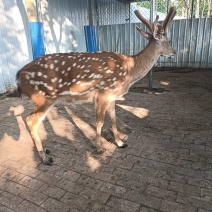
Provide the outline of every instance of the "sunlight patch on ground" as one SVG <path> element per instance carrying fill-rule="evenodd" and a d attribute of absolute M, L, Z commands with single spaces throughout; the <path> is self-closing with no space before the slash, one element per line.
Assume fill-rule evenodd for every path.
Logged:
<path fill-rule="evenodd" d="M 171 83 L 168 81 L 160 81 L 160 84 L 163 85 L 167 86 Z"/>
<path fill-rule="evenodd" d="M 98 159 L 97 159 L 88 152 L 86 154 L 87 164 L 90 168 L 92 172 L 96 171 L 97 170 L 101 167 L 101 164 Z"/>
<path fill-rule="evenodd" d="M 136 107 L 129 106 L 117 104 L 117 106 L 121 107 L 123 109 L 128 111 L 132 113 L 136 116 L 143 119 L 144 118 L 148 116 L 149 112 L 149 110 L 144 108 Z"/>

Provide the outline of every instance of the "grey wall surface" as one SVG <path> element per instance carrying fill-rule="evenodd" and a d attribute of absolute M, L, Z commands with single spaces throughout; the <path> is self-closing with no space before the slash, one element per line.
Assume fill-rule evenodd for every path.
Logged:
<path fill-rule="evenodd" d="M 32 59 L 31 43 L 30 41 L 28 24 L 27 17 L 23 4 L 21 0 L 0 0 L 0 15 L 1 19 L 0 30 L 0 93 L 2 93 L 9 89 L 13 89 L 16 85 L 15 78 L 17 71 Z"/>
<path fill-rule="evenodd" d="M 186 67 L 203 68 L 212 68 L 212 27 L 212 18 L 204 18 L 200 19 L 188 19 L 174 20 L 170 25 L 168 34 L 172 41 L 172 46 L 177 52 L 177 56 L 173 59 L 166 59 L 162 57 L 158 60 L 158 65 L 161 67 L 178 67 L 182 68 Z M 114 51 L 119 53 L 128 55 L 135 54 L 142 50 L 146 46 L 147 42 L 142 38 L 135 28 L 135 25 L 145 28 L 143 24 L 137 23 L 138 24 L 131 23 L 133 24 L 121 24 L 117 25 L 97 26 L 97 42 L 99 51 Z"/>
<path fill-rule="evenodd" d="M 84 32 L 84 26 L 88 24 L 88 2 L 84 0 L 52 0 L 50 1 L 45 0 L 41 1 L 38 1 L 38 8 L 40 16 L 40 20 L 43 24 L 45 49 L 46 54 L 51 53 L 61 52 L 78 51 L 86 51 L 86 46 Z"/>

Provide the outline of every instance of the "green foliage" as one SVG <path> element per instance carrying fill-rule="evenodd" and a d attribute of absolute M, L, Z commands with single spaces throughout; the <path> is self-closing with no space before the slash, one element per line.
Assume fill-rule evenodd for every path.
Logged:
<path fill-rule="evenodd" d="M 167 7 L 176 6 L 177 8 L 177 16 L 185 17 L 189 18 L 191 17 L 195 18 L 202 17 L 207 17 L 212 15 L 212 0 L 167 0 L 156 0 L 156 8 L 157 12 L 166 13 L 167 11 Z M 151 0 L 146 0 L 142 1 L 133 3 L 134 5 L 150 9 L 151 5 Z"/>

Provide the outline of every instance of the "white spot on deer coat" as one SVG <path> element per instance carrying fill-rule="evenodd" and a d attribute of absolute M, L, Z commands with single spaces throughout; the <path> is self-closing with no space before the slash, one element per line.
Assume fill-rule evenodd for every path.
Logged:
<path fill-rule="evenodd" d="M 35 83 L 33 82 L 35 81 L 31 80 L 28 82 L 32 85 Z"/>
<path fill-rule="evenodd" d="M 59 88 L 63 87 L 63 84 L 59 84 L 58 86 Z"/>
<path fill-rule="evenodd" d="M 57 77 L 54 78 L 50 80 L 54 83 L 55 81 L 56 83 Z"/>
<path fill-rule="evenodd" d="M 74 62 L 73 67 L 76 66 L 76 62 L 75 64 Z"/>
<path fill-rule="evenodd" d="M 113 73 L 115 72 L 111 70 L 107 70 L 106 73 Z"/>
<path fill-rule="evenodd" d="M 105 83 L 106 82 L 102 81 L 101 80 L 100 85 L 104 85 Z"/>
<path fill-rule="evenodd" d="M 53 70 L 54 69 L 54 65 L 52 64 L 50 64 L 50 69 Z"/>
<path fill-rule="evenodd" d="M 71 67 L 69 67 L 68 66 L 67 71 L 70 71 L 71 69 Z"/>
<path fill-rule="evenodd" d="M 43 66 L 47 69 L 48 68 L 48 64 L 46 64 Z"/>
<path fill-rule="evenodd" d="M 59 83 L 62 82 L 62 79 L 59 79 Z"/>
<path fill-rule="evenodd" d="M 35 74 L 35 72 L 29 72 L 28 74 L 33 78 L 34 78 Z"/>
<path fill-rule="evenodd" d="M 54 60 L 54 63 L 58 63 L 58 60 Z"/>
<path fill-rule="evenodd" d="M 115 77 L 114 76 L 113 81 L 116 81 L 117 79 L 117 77 Z"/>
<path fill-rule="evenodd" d="M 62 65 L 65 65 L 66 62 L 64 61 L 63 60 Z"/>
<path fill-rule="evenodd" d="M 48 86 L 47 87 L 49 90 L 53 90 L 53 87 L 52 86 Z"/>
<path fill-rule="evenodd" d="M 95 74 L 93 73 L 87 78 L 91 78 L 94 77 Z"/>
<path fill-rule="evenodd" d="M 60 70 L 59 69 L 57 66 L 55 69 L 56 72 Z"/>
<path fill-rule="evenodd" d="M 76 82 L 76 79 L 72 79 L 72 82 Z"/>
<path fill-rule="evenodd" d="M 37 73 L 38 76 L 42 76 L 42 73 L 40 72 Z"/>

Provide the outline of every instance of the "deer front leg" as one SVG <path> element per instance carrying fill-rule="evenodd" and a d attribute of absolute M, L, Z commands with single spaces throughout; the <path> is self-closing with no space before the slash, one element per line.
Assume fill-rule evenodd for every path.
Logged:
<path fill-rule="evenodd" d="M 115 104 L 115 101 L 114 101 L 110 103 L 108 109 L 107 108 L 108 112 L 111 122 L 111 127 L 114 135 L 115 141 L 118 147 L 123 148 L 127 147 L 128 145 L 122 141 L 119 137 L 119 134 L 117 129 L 116 120 Z"/>

